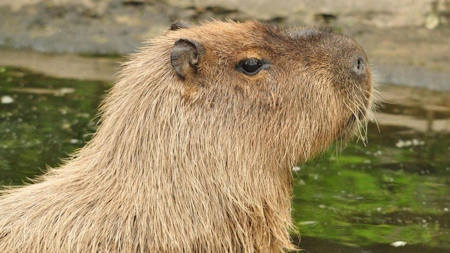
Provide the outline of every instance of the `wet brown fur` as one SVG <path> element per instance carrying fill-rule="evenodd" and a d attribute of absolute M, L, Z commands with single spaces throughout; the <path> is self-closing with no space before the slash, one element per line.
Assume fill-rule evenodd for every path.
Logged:
<path fill-rule="evenodd" d="M 239 23 L 214 21 L 191 27 L 178 26 L 153 40 L 123 66 L 119 80 L 109 94 L 101 109 L 101 123 L 93 139 L 83 148 L 57 169 L 52 169 L 34 184 L 6 191 L 0 199 L 0 248 L 2 252 L 277 252 L 294 248 L 290 241 L 292 180 L 291 166 L 304 161 L 325 148 L 336 139 L 345 138 L 357 128 L 358 122 L 367 122 L 371 100 L 371 77 L 369 69 L 365 78 L 354 78 L 345 71 L 349 64 L 348 58 L 357 51 L 367 62 L 365 55 L 356 43 L 344 36 L 312 30 L 293 29 L 288 31 L 256 22 Z M 170 63 L 170 55 L 175 41 L 181 38 L 197 41 L 204 46 L 206 54 L 199 63 L 197 71 L 188 74 L 184 80 L 175 74 Z M 270 68 L 251 77 L 235 70 L 237 62 L 249 57 L 264 58 L 271 62 Z"/>

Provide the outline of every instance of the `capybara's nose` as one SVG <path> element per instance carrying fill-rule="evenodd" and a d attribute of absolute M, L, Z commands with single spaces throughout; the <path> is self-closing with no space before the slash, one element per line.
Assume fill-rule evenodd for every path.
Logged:
<path fill-rule="evenodd" d="M 352 72 L 353 72 L 358 75 L 364 75 L 367 73 L 368 65 L 367 67 L 367 62 L 365 61 L 363 56 L 359 54 L 356 54 L 353 59 L 352 68 L 351 67 Z"/>

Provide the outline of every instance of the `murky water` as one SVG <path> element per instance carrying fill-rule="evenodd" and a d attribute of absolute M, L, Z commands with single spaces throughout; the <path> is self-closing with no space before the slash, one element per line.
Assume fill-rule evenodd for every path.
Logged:
<path fill-rule="evenodd" d="M 328 153 L 294 169 L 294 181 L 293 218 L 302 236 L 302 242 L 298 245 L 306 252 L 450 252 L 450 134 L 447 130 L 450 117 L 450 109 L 448 104 L 429 110 L 409 104 L 387 105 L 381 110 L 385 118 L 398 116 L 398 122 L 384 124 L 369 126 L 369 144 L 351 142 L 345 150 L 337 155 L 332 147 Z M 43 173 L 47 166 L 57 166 L 60 160 L 84 144 L 95 130 L 95 114 L 109 84 L 103 83 L 49 78 L 15 69 L 0 67 L 0 185 L 14 185 L 28 182 L 27 178 Z M 448 94 L 433 93 L 431 97 L 441 97 L 443 101 Z"/>

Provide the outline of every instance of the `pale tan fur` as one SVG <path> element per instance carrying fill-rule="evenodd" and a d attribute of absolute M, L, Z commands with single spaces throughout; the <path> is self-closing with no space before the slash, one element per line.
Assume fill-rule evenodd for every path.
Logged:
<path fill-rule="evenodd" d="M 294 248 L 290 241 L 291 220 L 292 166 L 296 163 L 305 161 L 337 139 L 342 138 L 355 129 L 356 123 L 348 123 L 352 114 L 367 113 L 371 98 L 371 84 L 370 71 L 365 81 L 356 81 L 345 75 L 345 58 L 354 51 L 362 51 L 356 43 L 345 37 L 325 32 L 322 39 L 298 38 L 286 35 L 281 29 L 254 22 L 238 23 L 213 21 L 198 26 L 171 31 L 153 40 L 125 64 L 116 85 L 112 89 L 102 107 L 101 123 L 92 140 L 59 168 L 50 170 L 34 184 L 20 188 L 7 190 L 0 200 L 0 248 L 2 252 L 275 252 Z M 179 38 L 194 40 L 203 45 L 206 53 L 199 65 L 198 72 L 183 80 L 176 75 L 170 63 L 170 54 L 175 42 Z M 259 57 L 271 60 L 272 66 L 254 76 L 248 76 L 235 70 L 236 63 L 247 57 Z"/>

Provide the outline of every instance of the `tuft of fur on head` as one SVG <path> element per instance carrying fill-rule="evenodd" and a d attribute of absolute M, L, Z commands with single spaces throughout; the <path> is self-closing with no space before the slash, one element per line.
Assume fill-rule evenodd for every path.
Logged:
<path fill-rule="evenodd" d="M 191 27 L 177 23 L 162 36 L 151 41 L 124 64 L 117 83 L 111 90 L 101 107 L 100 126 L 90 142 L 58 168 L 51 169 L 34 184 L 9 190 L 0 199 L 0 249 L 6 252 L 279 252 L 296 248 L 290 241 L 289 232 L 295 230 L 291 221 L 292 165 L 305 161 L 354 129 L 354 125 L 363 125 L 370 118 L 371 82 L 369 68 L 364 75 L 349 72 L 355 53 L 367 60 L 358 45 L 344 36 L 308 29 L 286 30 L 256 22 L 237 23 L 214 21 Z M 256 74 L 249 75 L 237 70 L 246 59 L 259 59 L 263 69 Z"/>

